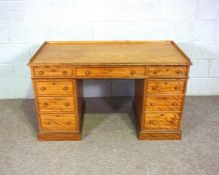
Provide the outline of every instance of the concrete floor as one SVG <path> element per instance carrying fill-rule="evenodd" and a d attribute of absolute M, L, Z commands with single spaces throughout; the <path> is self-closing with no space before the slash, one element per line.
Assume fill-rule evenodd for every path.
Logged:
<path fill-rule="evenodd" d="M 40 142 L 36 140 L 37 129 L 37 125 L 35 117 L 34 100 L 0 100 L 0 175 L 99 175 L 207 175 L 219 175 L 219 96 L 217 97 L 187 97 L 185 111 L 183 121 L 183 140 L 179 141 L 138 141 L 132 119 L 133 115 L 130 99 L 125 98 L 113 99 L 87 99 L 86 110 L 83 129 L 83 140 L 79 142 Z"/>

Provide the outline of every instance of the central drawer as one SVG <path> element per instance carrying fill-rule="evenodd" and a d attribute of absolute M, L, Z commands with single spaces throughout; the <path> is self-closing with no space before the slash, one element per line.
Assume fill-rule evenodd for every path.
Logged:
<path fill-rule="evenodd" d="M 74 97 L 38 97 L 38 103 L 39 111 L 42 112 L 74 112 L 75 110 L 75 106 Z"/>
<path fill-rule="evenodd" d="M 76 71 L 76 77 L 91 78 L 123 78 L 140 77 L 144 77 L 145 75 L 145 67 L 137 66 L 129 66 L 125 67 L 77 67 L 75 71 Z"/>

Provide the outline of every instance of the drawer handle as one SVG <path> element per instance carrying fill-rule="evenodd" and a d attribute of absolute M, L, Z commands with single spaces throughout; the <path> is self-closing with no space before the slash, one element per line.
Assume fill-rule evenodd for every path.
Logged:
<path fill-rule="evenodd" d="M 48 106 L 48 103 L 43 103 L 44 108 L 45 107 Z"/>
<path fill-rule="evenodd" d="M 66 87 L 63 87 L 63 90 L 68 90 L 70 88 Z"/>
<path fill-rule="evenodd" d="M 67 106 L 71 106 L 70 105 L 69 103 L 65 103 L 66 108 Z"/>
<path fill-rule="evenodd" d="M 43 91 L 46 90 L 46 87 L 41 87 L 42 92 Z"/>
<path fill-rule="evenodd" d="M 155 104 L 154 103 L 150 103 L 150 106 L 155 106 Z"/>
<path fill-rule="evenodd" d="M 67 74 L 67 71 L 62 71 L 62 74 L 65 75 Z"/>
<path fill-rule="evenodd" d="M 176 85 L 174 89 L 177 90 L 179 90 L 181 88 L 177 86 Z"/>
<path fill-rule="evenodd" d="M 157 90 L 159 88 L 157 86 L 153 86 L 152 88 L 153 90 Z"/>
<path fill-rule="evenodd" d="M 181 74 L 183 72 L 181 70 L 177 70 L 176 72 L 177 74 Z"/>
<path fill-rule="evenodd" d="M 136 71 L 131 71 L 130 74 L 132 75 L 136 74 Z"/>
<path fill-rule="evenodd" d="M 50 125 L 52 123 L 48 121 L 45 122 L 46 125 Z"/>
<path fill-rule="evenodd" d="M 92 73 L 89 71 L 85 71 L 85 72 L 86 75 L 90 75 Z"/>
<path fill-rule="evenodd" d="M 72 123 L 69 121 L 64 123 L 67 125 L 70 125 Z"/>
<path fill-rule="evenodd" d="M 39 74 L 42 75 L 44 74 L 44 71 L 39 71 Z"/>
<path fill-rule="evenodd" d="M 172 103 L 172 106 L 177 106 L 177 103 Z"/>
<path fill-rule="evenodd" d="M 153 73 L 153 74 L 157 74 L 159 71 L 158 70 L 154 70 Z"/>

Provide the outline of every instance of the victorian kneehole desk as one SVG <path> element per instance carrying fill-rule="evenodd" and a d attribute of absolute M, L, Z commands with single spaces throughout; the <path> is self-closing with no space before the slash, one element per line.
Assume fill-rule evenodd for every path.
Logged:
<path fill-rule="evenodd" d="M 39 127 L 38 140 L 81 140 L 81 128 L 83 112 L 83 102 L 82 79 L 135 79 L 135 89 L 134 106 L 138 128 L 137 132 L 139 140 L 177 140 L 181 139 L 181 122 L 189 69 L 191 62 L 187 56 L 181 51 L 173 41 L 82 41 L 80 42 L 45 42 L 32 58 L 29 63 L 31 70 L 32 79 L 35 96 L 36 105 Z"/>

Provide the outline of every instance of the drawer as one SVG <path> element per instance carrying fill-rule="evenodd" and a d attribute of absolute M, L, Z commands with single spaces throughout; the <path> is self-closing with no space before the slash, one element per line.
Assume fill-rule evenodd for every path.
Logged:
<path fill-rule="evenodd" d="M 73 95 L 73 82 L 71 81 L 35 81 L 35 87 L 37 96 L 38 95 Z"/>
<path fill-rule="evenodd" d="M 77 128 L 76 119 L 76 115 L 74 114 L 42 114 L 40 115 L 41 129 L 44 131 L 50 131 L 57 130 L 55 131 L 62 130 L 76 130 Z"/>
<path fill-rule="evenodd" d="M 147 80 L 146 92 L 149 94 L 183 94 L 184 92 L 185 87 L 186 83 L 186 80 L 173 80 L 169 79 L 165 80 L 159 79 L 161 80 L 157 79 L 158 80 L 154 79 L 156 80 Z"/>
<path fill-rule="evenodd" d="M 72 77 L 73 75 L 73 73 L 72 68 L 68 67 L 33 67 L 32 70 L 34 78 L 35 77 Z"/>
<path fill-rule="evenodd" d="M 148 96 L 144 99 L 146 100 L 145 106 L 145 110 L 148 111 L 181 111 L 182 109 L 183 96 Z"/>
<path fill-rule="evenodd" d="M 96 78 L 123 78 L 140 77 L 144 77 L 145 75 L 145 67 L 132 66 L 130 67 L 80 67 L 76 68 L 76 77 L 80 77 L 91 78 L 89 77 Z"/>
<path fill-rule="evenodd" d="M 179 113 L 145 113 L 144 117 L 144 121 L 143 128 L 146 129 L 170 129 L 175 130 L 179 129 L 179 125 L 180 119 L 181 114 Z"/>
<path fill-rule="evenodd" d="M 148 77 L 187 77 L 187 67 L 185 66 L 148 66 L 147 69 L 147 73 Z"/>
<path fill-rule="evenodd" d="M 72 97 L 38 97 L 38 103 L 39 111 L 42 112 L 73 112 L 75 111 L 75 107 L 74 98 Z"/>

